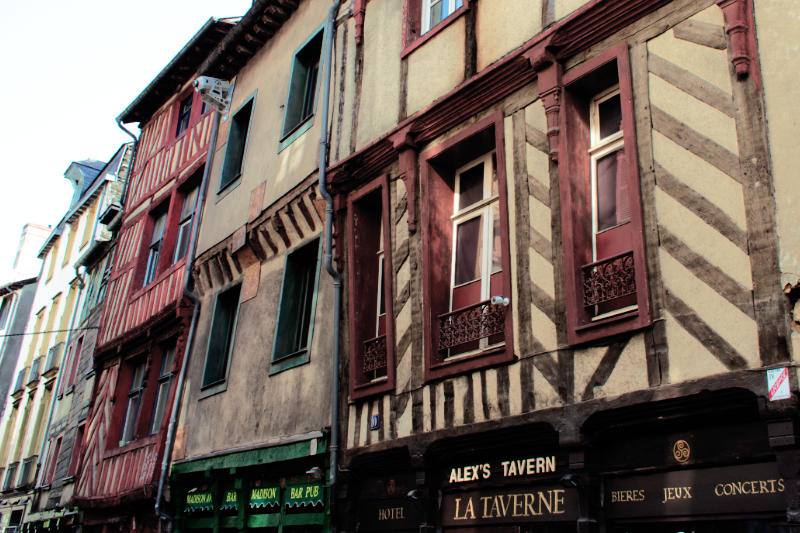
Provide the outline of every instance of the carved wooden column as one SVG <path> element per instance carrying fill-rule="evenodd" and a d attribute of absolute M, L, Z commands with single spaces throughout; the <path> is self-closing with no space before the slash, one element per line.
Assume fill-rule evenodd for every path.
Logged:
<path fill-rule="evenodd" d="M 416 232 L 417 217 L 416 202 L 416 188 L 418 180 L 418 158 L 417 147 L 414 139 L 414 135 L 411 130 L 411 126 L 407 126 L 391 136 L 391 141 L 395 150 L 398 154 L 398 160 L 400 176 L 405 183 L 408 215 L 408 229 L 411 234 Z"/>
<path fill-rule="evenodd" d="M 750 74 L 751 60 L 749 45 L 751 28 L 748 22 L 747 7 L 745 0 L 718 0 L 717 5 L 722 9 L 725 21 L 725 30 L 729 37 L 731 52 L 731 60 L 736 71 L 737 77 L 742 78 L 746 77 Z"/>
<path fill-rule="evenodd" d="M 560 123 L 560 117 L 562 84 L 561 79 L 562 69 L 551 49 L 549 38 L 535 46 L 524 54 L 537 74 L 537 88 L 544 107 L 547 123 L 547 135 L 549 142 L 549 154 L 552 161 L 558 162 Z"/>

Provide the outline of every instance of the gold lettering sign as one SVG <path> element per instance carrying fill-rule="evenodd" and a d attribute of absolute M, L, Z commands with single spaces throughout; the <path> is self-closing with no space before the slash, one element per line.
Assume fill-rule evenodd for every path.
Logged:
<path fill-rule="evenodd" d="M 211 504 L 211 492 L 201 492 L 197 493 L 187 494 L 186 499 L 186 503 L 192 505 Z"/>
<path fill-rule="evenodd" d="M 776 479 L 764 479 L 758 480 L 736 481 L 716 484 L 714 488 L 714 494 L 718 497 L 734 496 L 783 493 L 785 488 L 784 480 L 780 478 Z"/>
<path fill-rule="evenodd" d="M 673 448 L 673 455 L 676 461 L 680 463 L 686 463 L 689 459 L 691 454 L 691 450 L 689 445 L 687 441 L 683 440 L 679 440 L 674 443 Z"/>
<path fill-rule="evenodd" d="M 564 505 L 565 489 L 550 489 L 550 490 L 509 493 L 505 494 L 501 493 L 487 496 L 468 496 L 464 498 L 455 497 L 455 506 L 452 520 L 456 521 L 482 519 L 521 518 L 529 518 L 541 516 L 560 515 L 565 513 Z"/>
<path fill-rule="evenodd" d="M 405 520 L 405 511 L 404 507 L 389 507 L 387 508 L 380 508 L 377 510 L 378 516 L 379 521 Z"/>

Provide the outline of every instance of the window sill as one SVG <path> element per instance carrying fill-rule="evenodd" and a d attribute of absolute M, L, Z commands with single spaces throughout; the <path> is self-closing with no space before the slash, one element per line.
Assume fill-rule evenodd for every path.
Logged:
<path fill-rule="evenodd" d="M 270 366 L 269 376 L 271 376 L 292 368 L 308 363 L 310 359 L 309 351 L 306 349 L 295 353 L 282 356 L 279 358 L 274 358 Z"/>
<path fill-rule="evenodd" d="M 314 116 L 313 114 L 298 125 L 286 135 L 282 137 L 279 144 L 278 154 L 290 145 L 307 131 L 310 129 L 314 122 Z"/>
<path fill-rule="evenodd" d="M 160 273 L 150 282 L 133 293 L 130 299 L 131 304 L 139 298 L 157 286 L 162 281 L 167 278 L 175 272 L 185 266 L 185 257 L 179 260 Z"/>
<path fill-rule="evenodd" d="M 363 382 L 352 387 L 350 394 L 350 402 L 354 402 L 372 396 L 385 393 L 393 390 L 394 386 L 393 380 L 390 380 L 388 376 L 383 377 L 369 382 Z"/>
<path fill-rule="evenodd" d="M 494 346 L 483 351 L 479 351 L 462 356 L 436 362 L 432 362 L 425 370 L 425 380 L 429 381 L 448 378 L 459 374 L 473 371 L 495 365 L 508 363 L 514 360 L 514 355 L 509 345 L 505 344 L 498 346 Z"/>
<path fill-rule="evenodd" d="M 125 443 L 124 445 L 111 448 L 106 451 L 103 456 L 104 459 L 124 454 L 130 451 L 156 444 L 158 435 L 158 434 L 141 438 Z"/>
<path fill-rule="evenodd" d="M 199 395 L 197 400 L 201 400 L 215 395 L 227 391 L 227 378 L 225 380 L 202 387 Z"/>
<path fill-rule="evenodd" d="M 404 59 L 439 33 L 449 26 L 466 13 L 469 8 L 469 4 L 466 0 L 463 6 L 455 11 L 449 16 L 434 27 L 428 31 L 407 44 L 401 52 L 401 59 Z"/>
<path fill-rule="evenodd" d="M 239 172 L 232 180 L 223 186 L 219 188 L 216 194 L 216 198 L 215 203 L 217 203 L 223 199 L 232 191 L 236 189 L 241 182 L 243 173 Z"/>

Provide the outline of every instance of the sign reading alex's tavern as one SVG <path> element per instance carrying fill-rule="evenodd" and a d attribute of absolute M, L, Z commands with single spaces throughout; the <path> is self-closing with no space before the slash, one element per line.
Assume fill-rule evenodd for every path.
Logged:
<path fill-rule="evenodd" d="M 443 526 L 458 526 L 499 524 L 544 521 L 572 521 L 578 518 L 578 498 L 576 490 L 558 486 L 502 489 L 493 489 L 445 494 L 442 501 Z"/>
<path fill-rule="evenodd" d="M 766 463 L 717 468 L 684 470 L 659 474 L 643 475 L 609 480 L 606 485 L 605 507 L 609 517 L 673 516 L 731 512 L 741 513 L 774 511 L 779 512 L 785 508 L 784 495 L 785 483 L 778 473 L 776 463 Z"/>
<path fill-rule="evenodd" d="M 482 463 L 452 467 L 449 473 L 448 484 L 454 484 L 488 480 L 492 478 L 517 478 L 552 473 L 556 472 L 556 456 L 542 456 L 519 459 L 500 460 L 494 463 Z"/>

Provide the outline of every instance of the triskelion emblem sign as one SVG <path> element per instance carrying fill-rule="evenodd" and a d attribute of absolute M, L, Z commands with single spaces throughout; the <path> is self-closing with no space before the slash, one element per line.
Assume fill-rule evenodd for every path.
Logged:
<path fill-rule="evenodd" d="M 679 440 L 674 443 L 673 448 L 673 455 L 676 461 L 680 463 L 685 463 L 689 460 L 691 452 L 690 446 L 687 441 L 683 440 Z"/>

